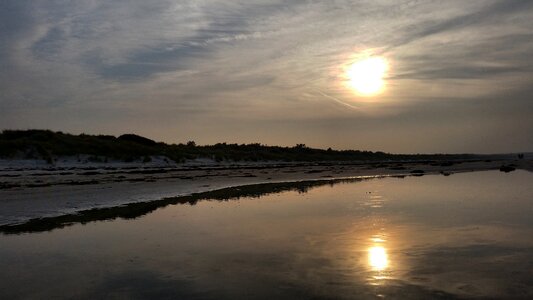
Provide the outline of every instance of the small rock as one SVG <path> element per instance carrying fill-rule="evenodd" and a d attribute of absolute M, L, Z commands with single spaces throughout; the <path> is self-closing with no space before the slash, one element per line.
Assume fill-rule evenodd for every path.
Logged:
<path fill-rule="evenodd" d="M 502 172 L 508 173 L 516 170 L 516 168 L 512 166 L 508 165 L 502 165 L 499 170 Z"/>

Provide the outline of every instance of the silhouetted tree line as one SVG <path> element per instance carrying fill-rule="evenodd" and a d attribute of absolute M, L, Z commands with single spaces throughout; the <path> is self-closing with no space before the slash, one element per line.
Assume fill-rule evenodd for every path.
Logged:
<path fill-rule="evenodd" d="M 83 154 L 90 155 L 94 157 L 111 158 L 129 161 L 142 158 L 145 162 L 149 161 L 149 156 L 161 155 L 178 162 L 188 159 L 201 158 L 209 158 L 219 161 L 227 160 L 240 161 L 340 161 L 407 159 L 433 159 L 474 158 L 474 155 L 445 155 L 441 154 L 429 155 L 403 155 L 369 151 L 349 150 L 316 149 L 308 147 L 304 144 L 297 144 L 292 147 L 269 146 L 258 143 L 244 144 L 235 144 L 221 143 L 201 146 L 192 141 L 182 144 L 168 144 L 159 142 L 134 134 L 125 134 L 118 137 L 107 135 L 90 135 L 84 134 L 76 135 L 46 130 L 3 130 L 0 135 L 0 157 L 42 158 L 50 162 L 57 156 L 71 156 Z"/>

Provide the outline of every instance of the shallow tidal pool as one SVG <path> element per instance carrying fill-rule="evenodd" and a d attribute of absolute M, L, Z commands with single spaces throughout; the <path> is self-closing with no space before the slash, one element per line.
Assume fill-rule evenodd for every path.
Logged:
<path fill-rule="evenodd" d="M 53 228 L 0 233 L 0 299 L 320 299 L 533 299 L 533 172 L 517 171 L 506 174 L 496 171 L 461 174 L 323 182 L 308 184 L 297 183 L 260 193 L 195 201 L 190 203 L 166 205 L 124 218 L 114 217 L 106 220 L 74 222 Z"/>

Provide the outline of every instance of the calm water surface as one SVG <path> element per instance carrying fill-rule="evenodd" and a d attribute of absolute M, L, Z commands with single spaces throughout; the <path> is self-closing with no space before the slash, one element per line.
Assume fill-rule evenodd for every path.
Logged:
<path fill-rule="evenodd" d="M 507 174 L 491 171 L 440 176 L 374 179 L 349 183 L 325 184 L 305 191 L 297 190 L 227 201 L 205 200 L 192 205 L 187 204 L 169 205 L 132 220 L 119 219 L 78 224 L 46 232 L 0 235 L 0 298 L 71 299 L 180 299 L 302 299 L 315 298 L 358 299 L 458 299 L 468 298 L 533 299 L 533 173 L 518 171 Z"/>

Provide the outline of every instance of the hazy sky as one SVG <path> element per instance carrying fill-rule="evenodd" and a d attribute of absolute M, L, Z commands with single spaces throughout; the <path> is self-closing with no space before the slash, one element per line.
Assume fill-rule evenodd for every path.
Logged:
<path fill-rule="evenodd" d="M 101 133 L 108 134 L 135 133 L 166 142 L 183 142 L 194 140 L 200 144 L 223 142 L 258 142 L 274 145 L 292 145 L 303 143 L 315 147 L 349 148 L 393 152 L 482 152 L 533 151 L 533 0 L 441 0 L 263 1 L 194 0 L 190 1 L 102 0 L 0 0 L 0 128 L 43 128 L 75 133 Z M 369 56 L 381 56 L 389 62 L 383 93 L 370 97 L 361 96 L 347 85 L 346 70 L 352 63 Z"/>

